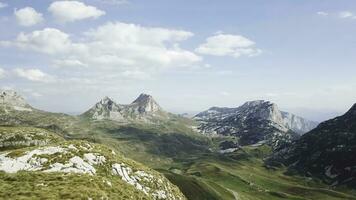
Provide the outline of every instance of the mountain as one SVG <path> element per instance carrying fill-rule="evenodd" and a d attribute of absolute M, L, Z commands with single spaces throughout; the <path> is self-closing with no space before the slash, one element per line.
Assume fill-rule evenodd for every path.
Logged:
<path fill-rule="evenodd" d="M 356 186 L 356 158 L 355 154 L 356 150 L 356 103 L 350 110 L 343 115 L 327 121 L 323 122 L 311 131 L 305 134 L 298 140 L 288 147 L 281 149 L 273 154 L 267 163 L 272 164 L 283 164 L 289 166 L 290 171 L 296 171 L 308 175 L 314 175 L 333 185 L 342 184 L 348 184 L 354 187 Z"/>
<path fill-rule="evenodd" d="M 142 94 L 130 104 L 125 105 L 123 104 L 118 104 L 108 97 L 104 98 L 97 103 L 90 109 L 81 115 L 87 118 L 98 120 L 109 119 L 115 121 L 125 122 L 140 121 L 151 121 L 157 119 L 165 119 L 169 117 L 168 113 L 164 111 L 154 99 L 151 95 Z"/>
<path fill-rule="evenodd" d="M 140 103 L 136 102 L 127 112 L 133 113 L 134 117 L 122 115 L 129 118 L 128 124 L 113 120 L 95 120 L 81 116 L 72 116 L 64 114 L 42 111 L 31 107 L 32 112 L 15 110 L 11 107 L 21 105 L 13 101 L 12 105 L 0 102 L 0 199 L 181 199 L 185 197 L 193 200 L 208 199 L 215 200 L 248 199 L 264 200 L 269 199 L 328 199 L 333 200 L 348 199 L 356 199 L 352 189 L 335 190 L 322 183 L 315 183 L 308 178 L 290 176 L 285 174 L 285 168 L 276 168 L 272 170 L 264 166 L 264 160 L 272 151 L 268 145 L 241 146 L 236 137 L 207 137 L 191 129 L 198 124 L 193 120 L 168 113 L 169 118 L 163 118 L 166 112 L 149 107 L 139 114 Z M 125 113 L 126 106 L 122 107 L 105 97 L 98 107 L 106 114 L 116 110 Z M 140 118 L 146 118 L 149 123 L 135 123 L 144 121 Z"/>
<path fill-rule="evenodd" d="M 213 107 L 206 111 L 205 111 L 198 114 L 193 118 L 200 122 L 198 129 L 201 133 L 209 134 L 230 135 L 239 137 L 239 143 L 243 145 L 249 144 L 253 144 L 264 141 L 279 146 L 278 143 L 290 141 L 298 137 L 298 135 L 305 133 L 315 127 L 317 123 L 310 121 L 289 113 L 285 112 L 279 110 L 277 105 L 268 101 L 258 100 L 247 102 L 238 108 L 227 108 Z"/>
<path fill-rule="evenodd" d="M 133 113 L 140 114 L 156 113 L 157 112 L 162 111 L 161 107 L 158 104 L 153 98 L 151 95 L 144 94 L 140 94 L 138 98 L 135 100 L 128 106 Z"/>
<path fill-rule="evenodd" d="M 5 91 L 0 91 L 0 103 L 1 107 L 5 110 L 9 109 L 13 110 L 22 111 L 32 111 L 32 109 L 30 105 L 26 102 L 24 98 L 20 96 L 17 92 L 10 90 L 3 90 Z"/>

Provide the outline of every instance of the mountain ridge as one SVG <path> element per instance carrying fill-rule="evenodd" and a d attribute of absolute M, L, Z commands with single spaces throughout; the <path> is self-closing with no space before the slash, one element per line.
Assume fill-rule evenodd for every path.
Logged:
<path fill-rule="evenodd" d="M 258 100 L 254 101 L 249 101 L 240 106 L 235 108 L 217 107 L 213 107 L 206 111 L 205 111 L 198 114 L 193 118 L 200 122 L 198 129 L 201 132 L 206 134 L 231 135 L 240 137 L 240 138 L 244 144 L 251 144 L 267 140 L 274 140 L 278 141 L 280 137 L 287 137 L 283 139 L 289 141 L 295 138 L 299 137 L 299 135 L 315 127 L 316 123 L 304 119 L 295 115 L 282 111 L 280 111 L 277 105 L 271 102 L 262 100 Z"/>
<path fill-rule="evenodd" d="M 319 124 L 316 128 L 305 134 L 298 140 L 289 146 L 278 150 L 268 159 L 267 164 L 276 165 L 282 164 L 288 166 L 291 172 L 295 171 L 299 173 L 316 176 L 320 178 L 331 185 L 344 184 L 348 184 L 356 186 L 356 158 L 353 153 L 356 152 L 356 104 L 354 104 L 344 115 L 328 120 Z"/>
<path fill-rule="evenodd" d="M 87 111 L 80 115 L 86 117 L 96 120 L 111 119 L 109 120 L 120 121 L 125 122 L 135 120 L 149 121 L 155 118 L 159 118 L 163 119 L 166 118 L 168 113 L 164 111 L 151 95 L 146 94 L 142 93 L 130 104 L 120 104 L 113 101 L 110 97 L 106 96 L 98 102 L 91 108 Z"/>

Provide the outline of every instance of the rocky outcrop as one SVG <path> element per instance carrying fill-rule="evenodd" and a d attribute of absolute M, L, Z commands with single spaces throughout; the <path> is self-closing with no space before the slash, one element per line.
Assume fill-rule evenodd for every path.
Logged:
<path fill-rule="evenodd" d="M 32 109 L 30 105 L 25 101 L 25 99 L 16 92 L 11 90 L 3 90 L 5 91 L 0 91 L 0 106 L 4 108 L 5 109 L 11 109 L 21 111 L 32 111 Z"/>
<path fill-rule="evenodd" d="M 128 159 L 111 149 L 102 145 L 94 144 L 84 141 L 53 141 L 51 135 L 46 135 L 39 129 L 32 129 L 27 131 L 25 138 L 31 140 L 40 136 L 48 136 L 41 141 L 47 140 L 52 142 L 39 146 L 35 146 L 6 150 L 4 151 L 0 150 L 0 171 L 7 173 L 12 173 L 15 177 L 19 172 L 28 174 L 25 176 L 36 176 L 40 173 L 47 174 L 37 177 L 36 183 L 42 178 L 46 178 L 60 174 L 66 175 L 66 178 L 57 180 L 70 181 L 70 177 L 74 177 L 74 181 L 80 177 L 89 181 L 93 184 L 104 184 L 111 189 L 105 189 L 106 193 L 102 193 L 110 196 L 110 192 L 114 191 L 116 196 L 121 195 L 120 199 L 126 199 L 131 196 L 129 199 L 153 199 L 158 200 L 162 199 L 173 200 L 181 200 L 185 199 L 184 195 L 180 192 L 178 188 L 172 184 L 162 175 L 157 172 Z M 10 136 L 11 130 L 6 130 L 9 132 L 0 136 Z M 51 186 L 49 183 L 46 190 L 51 192 Z M 26 133 L 22 128 L 18 127 L 20 132 Z M 137 191 L 133 194 L 125 190 Z M 10 186 L 13 182 L 10 181 L 6 183 Z M 89 199 L 94 194 L 87 194 Z M 101 180 L 98 182 L 93 183 L 93 180 Z M 13 132 L 17 128 L 11 128 Z M 72 176 L 76 174 L 80 176 Z M 47 184 L 45 180 L 42 181 Z"/>

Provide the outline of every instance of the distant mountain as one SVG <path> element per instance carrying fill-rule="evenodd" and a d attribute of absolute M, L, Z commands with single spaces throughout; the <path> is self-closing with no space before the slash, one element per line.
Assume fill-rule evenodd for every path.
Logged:
<path fill-rule="evenodd" d="M 240 138 L 240 144 L 244 145 L 249 144 L 253 144 L 264 141 L 279 146 L 281 141 L 290 141 L 315 127 L 318 123 L 310 121 L 289 113 L 285 112 L 279 110 L 277 105 L 268 101 L 258 100 L 247 102 L 238 108 L 227 108 L 213 107 L 206 111 L 197 114 L 194 118 L 201 123 L 198 128 L 199 131 L 206 134 L 216 134 L 236 136 Z"/>
<path fill-rule="evenodd" d="M 333 185 L 340 184 L 348 184 L 356 186 L 356 103 L 350 110 L 343 115 L 322 123 L 316 128 L 304 135 L 292 145 L 286 148 L 283 148 L 273 154 L 267 163 L 272 164 L 283 164 L 288 166 L 291 171 L 295 170 L 302 173 L 317 176 Z"/>
<path fill-rule="evenodd" d="M 20 96 L 17 92 L 10 90 L 6 90 L 4 91 L 0 91 L 0 104 L 2 108 L 6 110 L 9 109 L 21 111 L 32 111 L 33 108 L 26 102 L 24 98 Z"/>
<path fill-rule="evenodd" d="M 169 114 L 162 109 L 159 105 L 153 98 L 151 95 L 142 94 L 130 104 L 125 105 L 123 104 L 119 104 L 115 102 L 109 97 L 105 97 L 97 103 L 90 109 L 81 115 L 82 116 L 92 119 L 97 120 L 109 119 L 115 121 L 119 121 L 126 122 L 138 120 L 143 121 L 149 121 L 157 119 L 165 119 L 169 117 Z"/>

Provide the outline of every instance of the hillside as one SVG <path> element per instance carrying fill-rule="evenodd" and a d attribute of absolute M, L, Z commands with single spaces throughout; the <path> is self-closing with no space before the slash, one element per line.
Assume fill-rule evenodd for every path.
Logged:
<path fill-rule="evenodd" d="M 0 194 L 0 198 L 7 199 L 64 199 L 140 199 L 185 199 L 178 189 L 160 174 L 144 166 L 124 157 L 111 149 L 104 146 L 83 141 L 65 141 L 53 133 L 40 129 L 20 127 L 0 127 L 1 147 L 7 146 L 0 153 L 0 173 L 1 179 Z M 12 143 L 8 141 L 16 141 Z"/>
<path fill-rule="evenodd" d="M 28 171 L 12 174 L 1 172 L 4 195 L 16 194 L 20 198 L 25 194 L 8 189 L 16 186 L 29 195 L 33 195 L 38 198 L 42 196 L 53 199 L 70 198 L 82 198 L 87 199 L 89 193 L 93 199 L 108 196 L 109 199 L 120 199 L 122 195 L 130 199 L 148 199 L 143 192 L 137 192 L 133 186 L 124 195 L 119 188 L 126 188 L 127 184 L 114 189 L 102 180 L 108 180 L 113 184 L 125 184 L 111 177 L 112 165 L 121 162 L 128 164 L 133 163 L 130 168 L 135 169 L 136 165 L 145 171 L 152 172 L 155 177 L 156 172 L 146 167 L 154 169 L 164 175 L 171 183 L 175 184 L 188 199 L 196 200 L 207 199 L 213 200 L 250 199 L 258 200 L 283 199 L 326 199 L 331 200 L 352 199 L 356 193 L 349 189 L 337 188 L 331 189 L 326 185 L 315 180 L 294 175 L 290 176 L 284 174 L 285 168 L 266 168 L 263 161 L 272 151 L 271 147 L 265 144 L 239 146 L 235 137 L 222 135 L 211 137 L 195 132 L 192 126 L 196 126 L 195 122 L 189 119 L 171 114 L 168 120 L 160 120 L 152 121 L 136 120 L 123 122 L 108 118 L 98 119 L 89 118 L 85 116 L 72 116 L 41 111 L 31 107 L 32 112 L 14 110 L 11 106 L 6 109 L 11 112 L 0 111 L 1 123 L 7 126 L 0 129 L 8 135 L 4 139 L 2 152 L 12 152 L 21 157 L 23 152 L 40 151 L 55 147 L 67 149 L 73 145 L 80 150 L 77 154 L 71 150 L 66 150 L 70 155 L 60 153 L 40 157 L 50 158 L 47 164 L 41 164 L 41 169 L 37 171 Z M 95 170 L 95 176 L 87 173 L 59 175 L 44 173 L 45 170 L 51 169 L 48 164 L 60 163 L 64 170 L 77 170 L 65 167 L 75 155 L 87 163 L 85 155 L 90 153 L 102 156 L 111 164 L 104 163 L 104 172 L 101 165 L 91 165 Z M 46 187 L 36 188 L 37 193 L 30 191 L 32 178 L 38 180 L 37 184 L 41 186 L 47 182 L 51 186 L 47 191 Z M 93 147 L 93 151 L 87 151 L 79 148 L 88 144 Z M 89 189 L 83 183 L 88 182 L 88 176 L 93 184 Z M 72 184 L 85 192 L 80 193 L 71 188 Z M 54 163 L 51 160 L 54 155 L 62 155 L 62 159 L 53 158 Z M 53 193 L 47 192 L 54 190 L 61 193 Z M 9 156 L 2 156 L 10 161 Z M 11 158 L 11 163 L 18 159 Z M 116 155 L 112 155 L 112 151 L 116 151 Z M 135 162 L 143 162 L 144 166 Z M 40 128 L 31 128 L 33 125 Z"/>
<path fill-rule="evenodd" d="M 296 171 L 301 173 L 318 177 L 330 184 L 335 185 L 341 185 L 345 184 L 355 186 L 356 184 L 356 173 L 355 169 L 356 163 L 356 159 L 355 155 L 356 149 L 356 103 L 350 110 L 343 115 L 322 123 L 316 128 L 302 136 L 298 141 L 286 148 L 281 149 L 272 156 L 270 160 L 271 163 L 281 163 L 289 166 L 290 171 Z"/>

